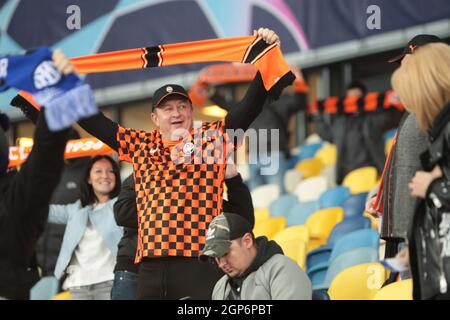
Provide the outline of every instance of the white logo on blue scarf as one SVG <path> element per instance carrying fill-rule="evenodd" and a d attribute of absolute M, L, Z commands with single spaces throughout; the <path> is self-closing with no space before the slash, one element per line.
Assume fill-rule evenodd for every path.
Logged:
<path fill-rule="evenodd" d="M 44 61 L 39 64 L 34 73 L 34 85 L 38 91 L 39 90 L 56 84 L 61 80 L 61 75 L 55 67 L 52 61 Z"/>

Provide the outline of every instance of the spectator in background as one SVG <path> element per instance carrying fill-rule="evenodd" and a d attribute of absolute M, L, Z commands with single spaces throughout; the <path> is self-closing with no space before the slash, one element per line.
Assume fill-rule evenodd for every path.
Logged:
<path fill-rule="evenodd" d="M 248 139 L 253 144 L 248 146 L 248 156 L 250 161 L 255 160 L 257 161 L 249 163 L 249 173 L 250 177 L 248 183 L 251 191 L 259 186 L 266 184 L 275 184 L 279 186 L 280 194 L 286 193 L 284 181 L 284 175 L 288 167 L 288 160 L 290 156 L 289 143 L 291 137 L 288 129 L 289 121 L 293 115 L 305 109 L 307 104 L 306 92 L 294 92 L 292 85 L 284 90 L 284 92 L 276 102 L 267 101 L 264 105 L 262 111 L 251 124 L 250 128 L 256 131 L 257 139 Z M 230 109 L 241 99 L 240 90 L 235 92 L 236 99 L 228 99 L 223 95 L 219 94 L 213 87 L 210 91 L 210 100 L 217 105 L 226 110 Z M 265 174 L 263 170 L 268 167 L 273 167 L 278 168 L 275 174 Z M 278 134 L 272 135 L 270 130 L 278 130 Z M 269 159 L 277 161 L 274 163 L 268 163 Z M 267 134 L 263 132 L 266 130 Z"/>
<path fill-rule="evenodd" d="M 449 176 L 450 168 L 450 155 L 448 151 L 450 147 L 450 46 L 443 43 L 431 43 L 416 49 L 392 76 L 392 84 L 394 89 L 407 109 L 416 116 L 420 129 L 429 135 L 430 147 L 420 156 L 424 171 L 417 171 L 409 186 L 412 196 L 421 200 L 415 211 L 409 236 L 409 258 L 413 279 L 413 299 L 450 299 L 449 283 L 450 279 L 450 180 Z"/>
<path fill-rule="evenodd" d="M 117 224 L 124 227 L 124 235 L 119 243 L 118 247 L 117 262 L 114 270 L 115 276 L 114 284 L 112 290 L 112 300 L 135 300 L 137 297 L 137 282 L 139 265 L 134 263 L 137 244 L 137 238 L 138 218 L 136 204 L 136 196 L 133 175 L 130 175 L 123 183 L 122 188 L 117 201 L 114 206 L 114 212 Z M 253 228 L 254 224 L 254 213 L 251 196 L 250 192 L 244 183 L 234 164 L 228 163 L 225 175 L 225 185 L 227 186 L 228 200 L 224 200 L 224 209 L 239 212 L 249 223 Z"/>
<path fill-rule="evenodd" d="M 366 211 L 375 216 L 381 216 L 381 223 L 380 237 L 386 241 L 385 252 L 384 258 L 393 258 L 404 247 L 407 236 L 408 230 L 412 222 L 417 200 L 411 195 L 408 189 L 408 184 L 413 177 L 416 171 L 422 170 L 422 165 L 420 161 L 420 156 L 427 148 L 429 144 L 427 134 L 420 129 L 415 115 L 406 111 L 401 120 L 398 128 L 397 137 L 394 141 L 390 151 L 391 155 L 383 173 L 383 188 L 377 192 L 382 192 L 382 196 L 379 201 L 380 203 L 375 204 L 375 197 L 371 198 L 366 205 Z M 401 54 L 389 60 L 390 63 L 398 63 L 402 66 L 411 56 L 415 49 L 430 43 L 443 42 L 440 38 L 434 35 L 420 34 L 411 39 Z M 392 272 L 386 284 L 396 281 L 398 274 Z M 403 274 L 402 279 L 409 275 Z M 404 252 L 398 256 L 405 256 Z"/>
<path fill-rule="evenodd" d="M 391 109 L 381 111 L 347 114 L 336 114 L 327 119 L 321 114 L 314 115 L 314 121 L 317 132 L 322 139 L 335 144 L 337 148 L 336 179 L 336 184 L 341 184 L 345 176 L 353 170 L 367 166 L 375 166 L 380 174 L 383 169 L 385 160 L 384 143 L 383 135 L 387 131 L 397 126 L 402 113 L 397 110 Z M 365 85 L 360 82 L 356 81 L 348 85 L 346 93 L 346 97 L 362 97 L 366 95 L 367 91 Z"/>
<path fill-rule="evenodd" d="M 71 204 L 65 205 L 51 205 L 49 213 L 49 223 L 66 224 L 66 229 L 55 269 L 55 275 L 59 280 L 63 279 L 63 289 L 70 291 L 72 300 L 109 300 L 114 277 L 113 271 L 117 253 L 117 245 L 123 233 L 122 228 L 118 227 L 114 219 L 113 208 L 120 190 L 120 178 L 118 164 L 108 156 L 97 156 L 92 158 L 85 170 L 80 183 L 80 189 L 79 200 Z"/>
<path fill-rule="evenodd" d="M 63 205 L 73 203 L 79 199 L 79 192 L 80 180 L 86 167 L 90 161 L 90 157 L 85 157 L 79 158 L 65 160 L 65 166 L 59 183 L 52 195 L 51 204 L 58 204 Z M 42 276 L 46 276 L 53 275 L 63 239 L 65 229 L 65 225 L 47 223 L 45 230 L 38 242 L 37 249 L 37 256 L 38 264 L 42 272 Z M 69 140 L 76 139 L 80 139 L 80 135 L 75 129 L 71 128 L 69 131 Z"/>
<path fill-rule="evenodd" d="M 212 296 L 213 300 L 311 300 L 312 296 L 311 283 L 304 271 L 292 260 L 284 255 L 280 246 L 275 241 L 270 241 L 264 236 L 255 239 L 251 225 L 240 215 L 232 213 L 223 213 L 213 219 L 208 230 L 206 244 L 199 259 L 214 261 L 225 274 L 216 284 Z"/>
<path fill-rule="evenodd" d="M 67 130 L 52 132 L 48 129 L 44 114 L 38 119 L 34 135 L 34 144 L 26 162 L 22 165 L 19 172 L 13 170 L 7 171 L 9 159 L 9 145 L 5 133 L 8 128 L 8 118 L 0 113 L 0 250 L 0 299 L 28 299 L 30 290 L 39 279 L 35 250 L 36 244 L 45 226 L 47 219 L 49 202 L 53 191 L 58 183 L 63 167 L 63 157 L 67 136 Z"/>

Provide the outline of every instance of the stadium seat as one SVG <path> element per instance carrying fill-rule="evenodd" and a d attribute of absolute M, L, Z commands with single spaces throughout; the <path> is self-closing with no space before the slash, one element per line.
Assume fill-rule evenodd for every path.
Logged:
<path fill-rule="evenodd" d="M 343 220 L 344 216 L 343 208 L 335 207 L 333 208 L 328 208 L 320 210 L 314 213 L 309 217 L 305 223 L 309 230 L 310 234 L 310 240 L 308 244 L 308 252 L 326 243 L 326 241 L 331 231 L 336 224 Z"/>
<path fill-rule="evenodd" d="M 306 260 L 306 264 L 308 269 L 310 269 L 312 265 L 316 265 L 328 261 L 331 255 L 331 253 L 336 242 L 344 236 L 354 231 L 362 229 L 369 229 L 371 226 L 371 222 L 368 218 L 360 216 L 344 219 L 341 223 L 336 224 L 327 240 L 327 244 L 316 249 L 308 253 Z"/>
<path fill-rule="evenodd" d="M 268 208 L 271 202 L 278 198 L 280 193 L 278 185 L 274 184 L 268 184 L 266 185 L 260 186 L 251 191 L 251 194 L 254 208 Z"/>
<path fill-rule="evenodd" d="M 326 144 L 320 149 L 319 149 L 315 155 L 316 158 L 320 159 L 325 166 L 333 166 L 336 164 L 337 158 L 337 150 L 336 145 L 332 144 Z"/>
<path fill-rule="evenodd" d="M 355 249 L 363 247 L 368 248 L 372 248 L 378 251 L 379 245 L 379 236 L 377 232 L 371 229 L 364 229 L 351 232 L 341 237 L 336 243 L 332 250 L 329 260 L 315 264 L 308 264 L 308 275 L 313 283 L 313 284 L 322 283 L 325 276 L 329 267 L 333 262 L 336 259 L 340 256 Z"/>
<path fill-rule="evenodd" d="M 412 279 L 404 280 L 392 283 L 380 289 L 375 295 L 373 299 L 376 300 L 412 300 L 412 294 L 413 288 Z"/>
<path fill-rule="evenodd" d="M 371 222 L 371 228 L 375 230 L 378 230 L 379 226 L 379 223 L 380 219 L 375 217 L 374 217 L 367 212 L 365 211 L 363 214 L 363 216 L 369 218 Z"/>
<path fill-rule="evenodd" d="M 284 179 L 284 183 L 286 191 L 289 193 L 294 193 L 295 189 L 298 184 L 302 179 L 302 177 L 300 173 L 295 169 L 288 169 L 285 173 Z"/>
<path fill-rule="evenodd" d="M 299 161 L 301 161 L 307 159 L 313 158 L 318 150 L 321 148 L 322 148 L 323 144 L 322 142 L 316 142 L 318 143 L 305 144 L 301 147 L 299 155 Z"/>
<path fill-rule="evenodd" d="M 256 208 L 255 210 L 254 208 L 255 220 L 255 224 L 256 224 L 260 222 L 269 218 L 270 216 L 270 214 L 269 209 L 260 209 Z"/>
<path fill-rule="evenodd" d="M 60 293 L 59 293 L 54 296 L 51 300 L 71 300 L 70 292 L 69 291 L 65 291 Z"/>
<path fill-rule="evenodd" d="M 364 212 L 365 210 L 365 206 L 367 199 L 368 194 L 369 193 L 365 192 L 364 193 L 360 193 L 351 195 L 343 202 L 342 206 L 344 210 L 344 212 L 345 218 L 357 216 L 361 216 Z"/>
<path fill-rule="evenodd" d="M 338 186 L 333 188 L 329 189 L 320 195 L 319 202 L 321 208 L 325 208 L 341 206 L 350 194 L 349 188 L 341 186 Z"/>
<path fill-rule="evenodd" d="M 338 274 L 344 270 L 351 267 L 356 265 L 361 264 L 372 262 L 377 262 L 379 258 L 378 250 L 371 247 L 362 247 L 344 253 L 336 258 L 330 265 L 328 269 L 323 283 L 319 284 L 313 285 L 313 290 L 324 289 L 328 289 L 331 283 Z"/>
<path fill-rule="evenodd" d="M 288 213 L 287 218 L 287 225 L 290 226 L 300 225 L 305 224 L 310 215 L 320 209 L 318 201 L 311 201 L 309 202 L 299 203 L 293 206 Z"/>
<path fill-rule="evenodd" d="M 336 185 L 336 169 L 335 165 L 331 165 L 329 166 L 325 166 L 322 171 L 320 175 L 321 176 L 325 178 L 329 187 L 335 187 Z"/>
<path fill-rule="evenodd" d="M 385 143 L 385 153 L 386 157 L 388 155 L 390 150 L 393 143 L 393 138 L 388 139 Z"/>
<path fill-rule="evenodd" d="M 307 244 L 304 242 L 297 239 L 297 240 L 293 239 L 295 240 L 288 240 L 282 241 L 280 242 L 276 241 L 281 247 L 283 249 L 284 255 L 290 258 L 296 262 L 303 270 L 305 270 L 305 266 L 306 248 Z"/>
<path fill-rule="evenodd" d="M 306 145 L 318 143 L 322 143 L 323 140 L 320 137 L 317 133 L 313 133 L 309 135 L 305 138 L 304 145 Z"/>
<path fill-rule="evenodd" d="M 353 266 L 344 270 L 338 274 L 336 276 L 331 283 L 328 292 L 331 300 L 372 300 L 387 278 L 388 273 L 384 267 L 379 263 L 366 263 Z"/>
<path fill-rule="evenodd" d="M 296 194 L 300 202 L 306 202 L 318 200 L 321 194 L 326 191 L 328 186 L 326 178 L 320 176 L 318 177 L 314 177 L 303 180 L 298 184 L 294 192 L 295 196 Z"/>
<path fill-rule="evenodd" d="M 291 208 L 298 203 L 298 198 L 294 195 L 290 194 L 286 194 L 273 201 L 269 206 L 269 211 L 271 216 L 287 216 Z"/>
<path fill-rule="evenodd" d="M 282 230 L 286 227 L 286 218 L 282 217 L 271 217 L 267 219 L 259 222 L 255 225 L 255 226 L 253 230 L 255 237 L 261 236 L 265 236 L 269 239 L 272 239 L 275 234 Z"/>
<path fill-rule="evenodd" d="M 294 240 L 298 240 L 304 242 L 304 243 L 308 243 L 309 239 L 309 231 L 307 227 L 303 225 L 298 225 L 300 226 L 295 226 L 286 228 L 280 231 L 274 235 L 273 240 L 279 243 L 282 242 Z"/>
<path fill-rule="evenodd" d="M 354 170 L 348 173 L 344 178 L 342 184 L 343 186 L 347 186 L 350 190 L 350 194 L 355 194 L 365 192 L 369 192 L 376 186 L 377 182 L 377 169 L 374 167 L 363 167 Z"/>
<path fill-rule="evenodd" d="M 295 167 L 295 169 L 300 172 L 301 176 L 306 179 L 312 177 L 319 176 L 324 166 L 321 160 L 316 158 L 310 158 L 300 161 Z"/>
<path fill-rule="evenodd" d="M 58 281 L 55 277 L 51 276 L 47 276 L 40 279 L 32 288 L 30 292 L 30 300 L 51 300 L 58 292 L 59 287 L 59 283 Z"/>

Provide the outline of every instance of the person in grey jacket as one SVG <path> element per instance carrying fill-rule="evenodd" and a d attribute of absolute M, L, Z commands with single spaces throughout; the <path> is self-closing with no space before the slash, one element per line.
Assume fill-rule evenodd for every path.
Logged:
<path fill-rule="evenodd" d="M 284 255 L 280 246 L 275 241 L 270 241 L 264 236 L 255 239 L 250 225 L 242 216 L 232 213 L 224 213 L 214 218 L 209 227 L 205 246 L 200 257 L 201 260 L 214 262 L 225 274 L 215 285 L 212 296 L 212 300 L 312 300 L 312 290 L 311 283 L 306 274 L 294 261 Z"/>

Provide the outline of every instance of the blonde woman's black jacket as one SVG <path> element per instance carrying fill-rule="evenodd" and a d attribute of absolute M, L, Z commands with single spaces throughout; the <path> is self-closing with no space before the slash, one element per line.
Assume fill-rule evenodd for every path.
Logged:
<path fill-rule="evenodd" d="M 449 295 L 450 285 L 450 104 L 435 118 L 433 128 L 429 131 L 430 148 L 421 155 L 422 164 L 426 171 L 431 171 L 437 164 L 441 169 L 443 176 L 434 180 L 428 188 L 425 200 L 420 202 L 415 212 L 409 240 L 411 270 L 413 275 L 413 299 L 432 299 L 444 295 Z"/>
<path fill-rule="evenodd" d="M 64 164 L 63 157 L 67 136 L 67 130 L 56 132 L 49 132 L 43 116 L 37 125 L 34 136 L 34 145 L 28 158 L 19 171 L 10 172 L 0 178 L 0 296 L 9 299 L 28 299 L 30 288 L 39 280 L 39 276 L 36 263 L 35 250 L 36 243 L 43 231 L 47 221 L 50 199 L 53 191 L 58 183 Z"/>

